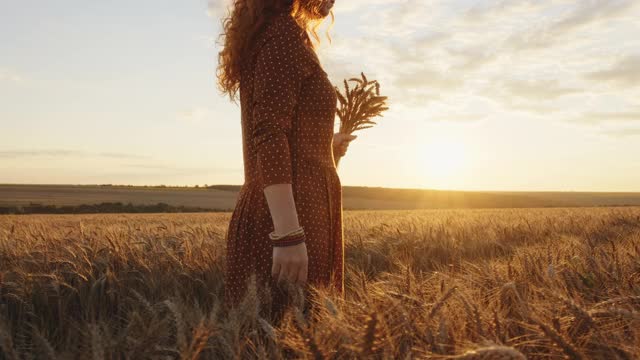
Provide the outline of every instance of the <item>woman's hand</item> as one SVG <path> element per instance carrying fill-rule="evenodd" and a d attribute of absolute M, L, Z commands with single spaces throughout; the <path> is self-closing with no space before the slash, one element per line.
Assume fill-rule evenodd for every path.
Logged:
<path fill-rule="evenodd" d="M 300 244 L 291 246 L 275 247 L 273 249 L 273 255 L 272 276 L 277 279 L 279 283 L 286 280 L 292 283 L 302 285 L 307 281 L 308 269 L 308 260 L 306 244 L 304 242 Z"/>
<path fill-rule="evenodd" d="M 339 133 L 335 133 L 333 137 L 333 149 L 335 157 L 342 157 L 345 155 L 349 145 L 351 141 L 358 137 L 355 135 L 351 135 Z"/>

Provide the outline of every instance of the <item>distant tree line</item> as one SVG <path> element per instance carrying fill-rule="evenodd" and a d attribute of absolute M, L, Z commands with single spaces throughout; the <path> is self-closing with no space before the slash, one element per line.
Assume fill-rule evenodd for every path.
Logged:
<path fill-rule="evenodd" d="M 97 184 L 97 186 L 102 187 L 125 188 L 158 188 L 165 189 L 178 188 L 176 189 L 183 188 L 206 188 L 204 189 L 211 188 L 216 188 L 217 186 L 228 187 L 232 187 L 239 188 L 239 185 L 214 185 L 210 186 L 207 184 L 202 185 L 198 184 L 192 185 L 167 185 L 163 184 L 153 185 L 138 185 L 116 184 Z M 84 186 L 93 186 L 91 185 L 81 185 Z"/>
<path fill-rule="evenodd" d="M 64 205 L 61 206 L 53 205 L 32 204 L 19 206 L 0 207 L 0 214 L 80 214 L 103 213 L 183 213 L 210 212 L 229 211 L 224 209 L 214 209 L 197 207 L 179 206 L 175 206 L 164 203 L 150 204 L 135 204 L 130 203 L 124 204 L 121 202 L 105 202 L 98 204 Z"/>

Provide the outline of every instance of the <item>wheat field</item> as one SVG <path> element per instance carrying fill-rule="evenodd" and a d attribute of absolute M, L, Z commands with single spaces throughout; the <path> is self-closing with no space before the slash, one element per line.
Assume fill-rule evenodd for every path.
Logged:
<path fill-rule="evenodd" d="M 459 210 L 345 211 L 346 269 L 346 292 L 344 300 L 319 288 L 312 317 L 303 316 L 299 307 L 292 306 L 278 327 L 258 315 L 256 298 L 251 292 L 239 308 L 226 314 L 221 305 L 224 280 L 224 239 L 229 213 L 131 215 L 57 215 L 0 217 L 0 347 L 3 359 L 200 359 L 239 358 L 388 359 L 630 359 L 640 358 L 640 207 L 613 208 L 495 209 Z"/>

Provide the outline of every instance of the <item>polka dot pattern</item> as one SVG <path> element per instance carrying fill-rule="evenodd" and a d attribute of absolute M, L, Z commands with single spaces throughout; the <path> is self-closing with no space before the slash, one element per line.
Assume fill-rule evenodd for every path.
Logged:
<path fill-rule="evenodd" d="M 240 92 L 243 146 L 244 174 L 245 178 L 227 232 L 227 256 L 225 284 L 225 302 L 230 305 L 237 304 L 245 294 L 253 273 L 259 289 L 263 284 L 273 295 L 278 294 L 277 285 L 271 276 L 272 248 L 268 234 L 273 231 L 273 224 L 263 189 L 271 184 L 292 183 L 296 208 L 301 226 L 305 228 L 309 262 L 308 283 L 320 286 L 333 286 L 340 294 L 344 294 L 344 259 L 342 199 L 341 184 L 337 172 L 332 144 L 337 98 L 334 88 L 316 55 L 304 42 L 305 32 L 287 12 L 274 17 L 255 40 L 252 50 L 243 65 Z M 274 296 L 274 306 L 280 306 L 289 299 Z"/>

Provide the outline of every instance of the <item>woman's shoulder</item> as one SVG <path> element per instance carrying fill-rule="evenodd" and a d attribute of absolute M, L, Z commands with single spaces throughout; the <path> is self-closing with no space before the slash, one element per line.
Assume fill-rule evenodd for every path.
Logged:
<path fill-rule="evenodd" d="M 264 40 L 285 40 L 289 41 L 298 40 L 302 40 L 305 35 L 304 29 L 300 27 L 294 18 L 288 12 L 281 12 L 283 13 L 276 14 L 266 25 L 263 36 Z"/>
<path fill-rule="evenodd" d="M 308 75 L 313 71 L 316 57 L 314 50 L 310 49 L 304 40 L 306 33 L 297 23 L 293 17 L 287 13 L 277 15 L 267 24 L 258 40 L 256 50 L 258 54 L 262 52 L 265 58 L 286 58 L 292 61 L 291 65 L 299 68 L 303 74 Z"/>

